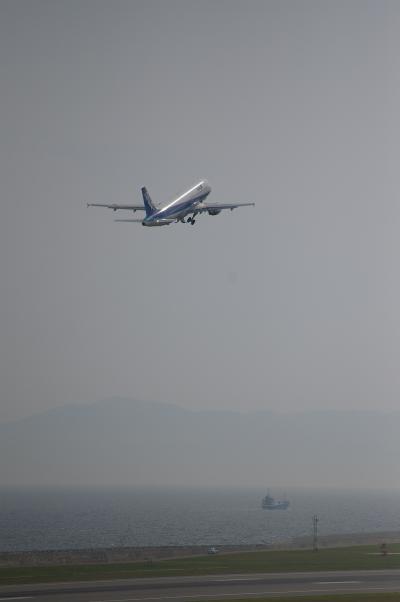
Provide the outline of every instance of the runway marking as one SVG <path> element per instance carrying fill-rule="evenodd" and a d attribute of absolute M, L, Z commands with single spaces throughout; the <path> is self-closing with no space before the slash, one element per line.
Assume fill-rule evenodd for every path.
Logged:
<path fill-rule="evenodd" d="M 362 581 L 314 581 L 315 585 L 346 585 L 352 583 L 362 583 Z"/>
<path fill-rule="evenodd" d="M 242 581 L 254 581 L 254 578 L 233 578 L 229 579 L 215 579 L 210 581 L 213 583 L 218 583 L 223 582 L 228 583 Z"/>
<path fill-rule="evenodd" d="M 21 596 L 15 597 L 15 596 L 12 598 L 0 598 L 0 602 L 2 602 L 2 600 L 29 600 L 33 598 L 33 596 Z"/>
<path fill-rule="evenodd" d="M 181 596 L 164 596 L 156 597 L 113 599 L 94 600 L 90 602 L 140 602 L 149 601 L 172 600 L 182 600 L 203 598 L 207 598 L 213 600 L 218 599 L 221 597 L 231 597 L 254 596 L 259 597 L 269 595 L 278 595 L 280 596 L 287 595 L 323 593 L 335 593 L 335 591 L 342 592 L 343 594 L 343 588 L 337 589 L 328 588 L 324 589 L 318 588 L 307 590 L 281 590 L 275 591 L 253 592 L 226 593 L 210 594 L 185 595 Z M 380 587 L 369 587 L 362 590 L 363 592 L 376 591 L 386 591 L 386 587 L 382 586 Z"/>

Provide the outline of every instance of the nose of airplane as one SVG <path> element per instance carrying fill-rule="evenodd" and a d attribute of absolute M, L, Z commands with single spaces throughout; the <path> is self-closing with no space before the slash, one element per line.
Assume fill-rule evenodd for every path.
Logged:
<path fill-rule="evenodd" d="M 209 183 L 205 178 L 204 181 L 203 179 L 201 183 L 202 185 L 204 190 L 209 191 L 207 192 L 211 191 L 211 187 Z"/>

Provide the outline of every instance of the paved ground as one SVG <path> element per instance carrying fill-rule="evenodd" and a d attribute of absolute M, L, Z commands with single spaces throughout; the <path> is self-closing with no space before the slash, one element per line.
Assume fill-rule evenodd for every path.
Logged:
<path fill-rule="evenodd" d="M 231 600 L 237 597 L 252 598 L 263 596 L 274 596 L 302 595 L 356 592 L 400 592 L 400 570 L 362 571 L 264 574 L 246 575 L 235 575 L 125 580 L 18 586 L 9 586 L 0 588 L 0 600 L 31 600 L 35 602 L 189 602 L 211 599 Z"/>

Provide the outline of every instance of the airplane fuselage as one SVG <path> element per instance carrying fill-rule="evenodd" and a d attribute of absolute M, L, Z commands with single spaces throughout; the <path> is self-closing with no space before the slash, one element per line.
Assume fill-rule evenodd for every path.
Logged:
<path fill-rule="evenodd" d="M 186 216 L 191 214 L 196 215 L 197 210 L 203 209 L 202 204 L 211 191 L 211 187 L 206 180 L 202 180 L 190 189 L 150 215 L 145 217 L 142 222 L 142 226 L 158 226 L 167 225 L 173 222 L 179 221 L 183 221 Z"/>

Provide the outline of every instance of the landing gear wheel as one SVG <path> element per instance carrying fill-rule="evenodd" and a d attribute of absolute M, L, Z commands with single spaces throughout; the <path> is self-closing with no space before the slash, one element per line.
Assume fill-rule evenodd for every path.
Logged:
<path fill-rule="evenodd" d="M 190 222 L 192 226 L 193 225 L 195 224 L 195 219 L 192 218 Z"/>

